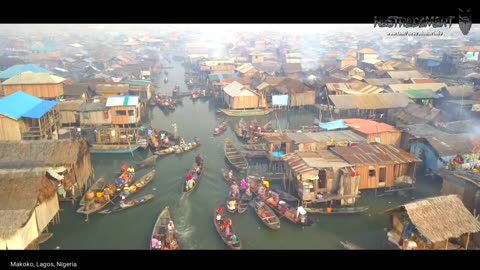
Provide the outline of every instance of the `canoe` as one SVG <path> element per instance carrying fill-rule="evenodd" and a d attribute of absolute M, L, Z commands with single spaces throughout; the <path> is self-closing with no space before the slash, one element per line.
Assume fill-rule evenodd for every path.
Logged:
<path fill-rule="evenodd" d="M 109 145 L 105 144 L 93 144 L 91 148 L 90 149 L 90 153 L 97 154 L 102 154 L 100 153 L 107 154 L 121 154 L 130 153 L 140 148 L 140 145 L 134 144 L 129 144 L 131 145 L 125 144 L 113 144 Z"/>
<path fill-rule="evenodd" d="M 52 237 L 53 237 L 53 233 L 41 233 L 36 240 L 38 244 L 41 244 L 47 241 Z"/>
<path fill-rule="evenodd" d="M 179 147 L 175 150 L 175 154 L 180 155 L 178 154 L 183 154 L 190 151 L 195 149 L 201 146 L 202 145 L 198 142 L 192 142 L 190 147 L 186 150 L 182 149 L 184 148 Z"/>
<path fill-rule="evenodd" d="M 138 163 L 133 166 L 135 170 L 135 172 L 142 170 L 155 165 L 155 163 L 158 158 L 158 156 L 157 155 L 153 155 L 148 158 L 139 163 Z M 118 177 L 122 175 L 123 173 L 124 172 L 120 172 L 114 175 L 117 177 Z"/>
<path fill-rule="evenodd" d="M 100 202 L 98 202 L 94 199 L 88 202 L 79 208 L 78 208 L 76 212 L 78 213 L 87 215 L 95 213 L 101 210 L 108 204 L 111 202 L 112 202 L 112 198 L 109 200 L 104 200 Z"/>
<path fill-rule="evenodd" d="M 298 202 L 298 198 L 284 191 L 274 188 L 271 189 L 271 190 L 279 194 L 279 197 L 281 200 L 293 202 Z"/>
<path fill-rule="evenodd" d="M 302 223 L 301 219 L 296 216 L 297 212 L 297 208 L 290 205 L 289 203 L 285 202 L 285 206 L 286 208 L 284 213 L 282 213 L 281 209 L 277 206 L 273 205 L 267 196 L 263 197 L 259 199 L 264 202 L 266 204 L 271 207 L 271 208 L 280 218 L 284 217 L 289 221 L 294 224 L 304 226 L 309 226 L 313 224 L 313 222 L 307 215 L 306 219 L 304 223 Z M 256 189 L 252 189 L 256 194 Z M 257 193 L 257 197 L 261 197 L 258 195 Z"/>
<path fill-rule="evenodd" d="M 236 213 L 238 209 L 239 199 L 240 199 L 240 195 L 238 192 L 237 195 L 235 198 L 233 198 L 229 195 L 227 198 L 226 204 L 226 208 L 229 213 Z M 235 201 L 235 207 L 231 208 L 230 209 L 229 204 L 231 201 Z"/>
<path fill-rule="evenodd" d="M 141 162 L 136 164 L 135 165 L 135 170 L 139 170 L 152 166 L 154 166 L 156 161 L 157 161 L 158 157 L 158 155 L 152 155 Z"/>
<path fill-rule="evenodd" d="M 242 247 L 241 241 L 239 238 L 239 242 L 235 245 L 233 245 L 232 240 L 228 239 L 224 232 L 222 231 L 221 231 L 219 222 L 217 222 L 216 217 L 216 211 L 215 214 L 213 216 L 213 222 L 217 232 L 225 244 L 231 249 L 236 250 L 240 250 Z M 233 225 L 231 226 L 232 232 L 232 236 L 235 232 Z M 223 215 L 221 221 L 222 221 L 226 218 Z"/>
<path fill-rule="evenodd" d="M 224 152 L 227 159 L 234 167 L 240 171 L 246 171 L 248 168 L 248 163 L 246 159 L 241 153 L 242 152 L 238 151 L 231 141 L 228 139 L 225 140 L 224 148 Z"/>
<path fill-rule="evenodd" d="M 268 228 L 273 229 L 280 229 L 280 220 L 272 209 L 263 202 L 259 200 L 254 200 L 253 203 L 253 208 L 255 212 L 260 219 Z"/>
<path fill-rule="evenodd" d="M 269 110 L 259 109 L 241 110 L 221 109 L 220 110 L 220 111 L 229 116 L 235 117 L 254 116 L 263 115 L 267 115 L 273 112 L 275 110 L 272 108 L 267 109 Z"/>
<path fill-rule="evenodd" d="M 308 213 L 317 214 L 355 214 L 364 212 L 370 209 L 366 206 L 359 206 L 357 207 L 344 207 L 332 208 L 332 211 L 330 212 L 327 211 L 327 208 L 305 208 L 305 209 Z"/>
<path fill-rule="evenodd" d="M 168 205 L 160 214 L 157 219 L 153 229 L 150 241 L 155 237 L 162 241 L 162 246 L 160 250 L 165 250 L 165 244 L 169 245 L 168 249 L 172 250 L 176 250 L 180 249 L 176 236 L 176 230 L 170 237 L 166 237 L 168 234 L 168 224 L 171 220 L 170 211 Z M 148 248 L 151 250 L 155 250 L 151 245 L 151 241 Z M 168 243 L 167 242 L 168 239 Z"/>
<path fill-rule="evenodd" d="M 355 244 L 348 241 L 340 241 L 340 243 L 345 249 L 350 250 L 363 250 L 365 249 Z"/>
<path fill-rule="evenodd" d="M 236 125 L 235 128 L 235 133 L 239 138 L 243 139 L 243 131 L 245 126 L 247 126 L 247 124 L 246 122 L 242 117 Z"/>
<path fill-rule="evenodd" d="M 153 180 L 156 172 L 156 170 L 154 169 L 142 177 L 137 181 L 136 181 L 130 186 L 130 190 L 128 194 L 122 194 L 125 198 L 129 197 L 145 187 L 147 185 Z"/>
<path fill-rule="evenodd" d="M 238 183 L 236 184 L 240 185 L 240 179 L 234 174 L 232 179 L 230 178 L 229 178 L 228 174 L 228 170 L 223 168 L 222 170 L 222 174 L 224 178 L 225 181 L 229 184 Z"/>
<path fill-rule="evenodd" d="M 175 147 L 171 147 L 169 148 L 163 149 L 155 152 L 156 155 L 161 156 L 167 155 L 175 153 L 176 149 Z"/>
<path fill-rule="evenodd" d="M 218 136 L 222 134 L 227 130 L 228 126 L 228 122 L 226 121 L 223 122 L 214 129 L 213 136 Z"/>
<path fill-rule="evenodd" d="M 266 145 L 267 144 L 250 144 L 248 145 L 244 145 L 242 146 L 245 150 L 250 151 L 267 151 L 268 149 Z"/>
<path fill-rule="evenodd" d="M 249 203 L 252 199 L 253 198 L 253 194 L 251 192 L 250 195 L 243 193 L 240 198 L 240 200 L 238 204 L 237 211 L 237 212 L 241 214 L 245 212 L 248 208 L 249 207 Z"/>
<path fill-rule="evenodd" d="M 118 212 L 134 207 L 139 206 L 149 201 L 154 198 L 154 195 L 150 194 L 139 198 L 127 201 L 124 206 L 117 205 L 110 209 L 103 210 L 98 213 L 102 214 L 109 214 Z"/>
<path fill-rule="evenodd" d="M 87 202 L 86 198 L 88 194 L 93 192 L 94 196 L 96 192 L 102 192 L 106 185 L 106 180 L 107 180 L 105 176 L 102 176 L 87 190 L 81 199 L 79 203 L 81 205 L 85 205 L 86 201 Z"/>
<path fill-rule="evenodd" d="M 193 186 L 190 190 L 187 190 L 186 180 L 183 186 L 182 192 L 185 194 L 188 194 L 195 190 L 199 184 L 202 178 L 204 171 L 205 167 L 205 163 L 203 159 L 202 162 L 199 173 L 198 174 L 196 173 L 197 163 L 195 162 L 193 163 L 191 168 L 189 172 L 192 172 L 192 176 L 193 175 L 195 180 L 195 184 Z M 195 175 L 197 175 L 196 179 L 195 176 Z"/>

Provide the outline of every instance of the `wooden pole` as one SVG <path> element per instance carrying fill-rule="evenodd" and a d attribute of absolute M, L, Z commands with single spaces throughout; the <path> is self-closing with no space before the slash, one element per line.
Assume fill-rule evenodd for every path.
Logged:
<path fill-rule="evenodd" d="M 468 248 L 470 240 L 470 231 L 467 235 L 467 239 L 466 243 L 465 250 L 468 250 Z"/>
<path fill-rule="evenodd" d="M 449 240 L 447 239 L 446 241 L 445 250 L 449 249 L 448 248 L 448 244 Z"/>

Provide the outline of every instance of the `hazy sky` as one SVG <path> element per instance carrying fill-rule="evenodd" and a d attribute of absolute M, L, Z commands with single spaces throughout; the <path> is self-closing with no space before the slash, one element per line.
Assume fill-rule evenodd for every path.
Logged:
<path fill-rule="evenodd" d="M 379 32 L 403 30 L 414 30 L 404 28 L 398 29 L 378 28 L 374 28 L 373 24 L 69 24 L 4 24 L 0 25 L 0 33 L 18 34 L 31 33 L 41 33 L 45 34 L 60 33 L 83 33 L 103 31 L 110 32 L 123 32 L 127 33 L 144 32 L 180 31 L 189 31 L 213 33 L 251 32 L 272 31 L 280 32 L 288 34 L 301 34 L 322 33 L 326 32 L 331 33 L 348 31 L 351 32 Z M 452 29 L 444 28 L 440 28 L 444 32 L 451 30 L 458 30 L 458 25 L 452 25 Z M 471 32 L 478 32 L 478 24 L 472 26 Z"/>

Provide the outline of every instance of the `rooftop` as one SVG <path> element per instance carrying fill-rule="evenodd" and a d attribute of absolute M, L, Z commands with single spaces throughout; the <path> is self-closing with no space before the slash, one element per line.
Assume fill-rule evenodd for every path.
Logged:
<path fill-rule="evenodd" d="M 46 73 L 33 73 L 29 71 L 28 71 L 16 75 L 7 80 L 2 83 L 2 85 L 12 85 L 35 84 L 58 84 L 64 82 L 65 80 L 64 78 Z"/>
<path fill-rule="evenodd" d="M 44 114 L 53 109 L 58 103 L 55 101 L 44 100 L 27 94 L 22 91 L 18 91 L 14 93 L 1 99 L 0 100 L 0 114 L 15 120 L 22 118 L 30 118 L 37 119 L 41 118 Z"/>
<path fill-rule="evenodd" d="M 362 143 L 352 147 L 335 147 L 330 150 L 342 157 L 347 162 L 355 166 L 369 166 L 380 165 L 395 164 L 413 163 L 421 161 L 416 157 L 405 151 L 392 145 L 378 144 L 370 144 Z"/>
<path fill-rule="evenodd" d="M 355 118 L 350 118 L 352 119 L 344 119 L 344 123 L 352 129 L 355 130 L 360 133 L 368 135 L 369 134 L 374 134 L 388 132 L 397 132 L 395 133 L 401 132 L 392 126 L 384 123 L 378 122 L 371 120 Z"/>
<path fill-rule="evenodd" d="M 444 241 L 453 238 L 457 238 L 467 233 L 474 233 L 480 231 L 480 224 L 465 207 L 459 198 L 455 195 L 433 197 L 412 202 L 403 205 L 386 211 L 387 215 L 396 212 L 405 211 L 412 223 L 423 236 L 433 243 Z"/>

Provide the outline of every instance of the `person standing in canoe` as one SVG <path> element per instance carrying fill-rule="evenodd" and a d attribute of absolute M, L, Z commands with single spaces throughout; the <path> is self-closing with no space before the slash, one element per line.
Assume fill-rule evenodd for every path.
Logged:
<path fill-rule="evenodd" d="M 195 160 L 197 164 L 198 168 L 199 167 L 201 166 L 203 162 L 203 158 L 201 154 L 197 154 L 195 158 Z"/>
<path fill-rule="evenodd" d="M 124 162 L 122 162 L 121 168 L 121 172 L 124 173 L 126 172 L 128 168 L 126 163 Z"/>

